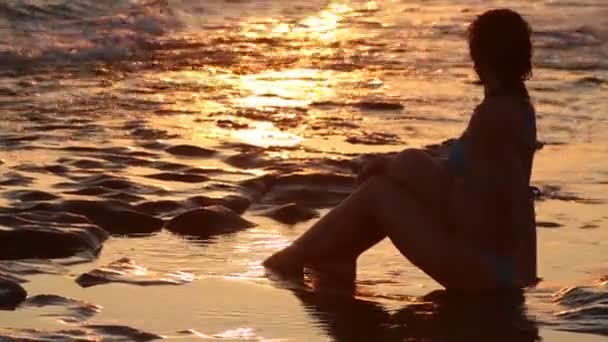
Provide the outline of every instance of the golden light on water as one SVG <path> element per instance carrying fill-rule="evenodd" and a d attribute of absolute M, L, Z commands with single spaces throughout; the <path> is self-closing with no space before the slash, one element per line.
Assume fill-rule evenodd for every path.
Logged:
<path fill-rule="evenodd" d="M 261 147 L 295 147 L 302 143 L 304 138 L 278 121 L 297 122 L 301 113 L 307 109 L 311 103 L 329 101 L 337 97 L 336 92 L 340 78 L 335 71 L 301 67 L 296 64 L 285 70 L 267 70 L 252 74 L 242 74 L 234 73 L 229 70 L 213 70 L 187 71 L 167 73 L 162 76 L 163 81 L 170 81 L 180 86 L 187 85 L 199 86 L 203 88 L 227 87 L 233 90 L 227 102 L 201 101 L 180 101 L 172 106 L 182 110 L 198 112 L 205 116 L 211 115 L 212 120 L 226 120 L 245 126 L 236 128 L 232 126 L 226 127 L 213 126 L 200 129 L 196 123 L 180 122 L 179 126 L 192 131 L 192 140 L 202 143 L 210 140 L 231 139 Z M 310 55 L 318 54 L 333 54 L 335 48 L 326 45 L 349 36 L 349 31 L 340 27 L 343 20 L 349 13 L 353 12 L 353 8 L 343 3 L 331 2 L 325 8 L 314 14 L 295 21 L 283 21 L 278 18 L 270 18 L 262 22 L 242 24 L 241 34 L 248 38 L 279 38 L 298 43 L 294 52 L 306 65 Z M 371 1 L 366 4 L 366 8 L 375 8 L 375 2 Z M 350 80 L 359 76 L 349 75 Z"/>
<path fill-rule="evenodd" d="M 334 95 L 333 87 L 330 83 L 328 74 L 319 70 L 313 69 L 290 69 L 282 71 L 272 71 L 259 74 L 242 76 L 238 85 L 243 92 L 252 94 L 249 96 L 241 97 L 234 100 L 237 105 L 242 106 L 255 108 L 272 107 L 302 107 L 306 106 L 312 102 L 326 100 Z"/>
<path fill-rule="evenodd" d="M 295 147 L 304 139 L 296 134 L 280 130 L 276 126 L 269 122 L 258 122 L 252 129 L 239 130 L 232 132 L 232 136 L 238 140 L 253 145 L 263 147 L 270 147 L 274 146 L 279 147 Z"/>
<path fill-rule="evenodd" d="M 290 108 L 298 110 L 305 108 L 311 103 L 330 99 L 335 95 L 333 82 L 330 73 L 315 69 L 289 69 L 281 71 L 269 71 L 258 74 L 241 76 L 237 85 L 241 92 L 251 94 L 233 99 L 233 104 L 237 107 L 262 111 L 267 110 L 279 110 L 278 114 L 272 114 L 275 119 L 293 120 L 299 114 L 286 110 Z M 293 132 L 289 132 L 280 129 L 270 122 L 255 122 L 252 128 L 230 132 L 232 136 L 240 141 L 257 146 L 264 147 L 278 146 L 283 147 L 294 147 L 300 144 L 303 138 Z"/>
<path fill-rule="evenodd" d="M 351 7 L 342 3 L 330 3 L 326 8 L 314 15 L 308 16 L 296 22 L 284 22 L 274 19 L 270 19 L 265 23 L 244 24 L 242 28 L 243 30 L 243 35 L 249 38 L 267 38 L 274 37 L 305 41 L 315 40 L 325 42 L 331 42 L 335 41 L 339 38 L 337 33 L 341 22 L 343 21 L 345 14 L 354 11 Z"/>
<path fill-rule="evenodd" d="M 306 36 L 310 39 L 316 39 L 327 42 L 333 41 L 337 40 L 337 30 L 341 21 L 346 13 L 351 12 L 352 8 L 345 4 L 331 3 L 327 8 L 314 16 L 307 17 L 299 23 L 298 27 L 294 29 L 294 33 L 302 36 Z"/>

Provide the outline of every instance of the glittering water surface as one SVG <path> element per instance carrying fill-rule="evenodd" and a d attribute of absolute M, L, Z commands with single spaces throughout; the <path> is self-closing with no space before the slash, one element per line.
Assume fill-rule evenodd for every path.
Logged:
<path fill-rule="evenodd" d="M 289 1 L 172 0 L 168 1 L 13 0 L 0 3 L 0 206 L 4 209 L 25 208 L 40 200 L 55 203 L 71 199 L 102 201 L 118 200 L 134 206 L 158 200 L 181 201 L 201 195 L 219 197 L 234 194 L 253 196 L 253 206 L 242 215 L 256 227 L 198 242 L 165 231 L 141 237 L 110 237 L 98 258 L 84 263 L 36 261 L 25 285 L 30 295 L 53 294 L 78 300 L 39 307 L 30 303 L 13 312 L 0 312 L 0 334 L 15 336 L 89 338 L 134 338 L 134 333 L 100 325 L 124 325 L 175 338 L 323 340 L 328 336 L 340 340 L 379 336 L 389 340 L 404 337 L 442 339 L 437 329 L 452 337 L 470 338 L 479 328 L 473 320 L 462 320 L 448 311 L 435 320 L 407 320 L 427 313 L 414 299 L 439 287 L 404 259 L 386 240 L 360 259 L 358 285 L 362 301 L 346 303 L 294 295 L 266 279 L 260 261 L 304 231 L 315 219 L 291 227 L 261 215 L 265 209 L 281 203 L 281 197 L 255 197 L 245 182 L 267 174 L 336 173 L 348 181 L 352 162 L 360 153 L 385 152 L 436 143 L 460 133 L 481 94 L 468 60 L 464 36 L 465 28 L 475 15 L 491 7 L 511 7 L 522 12 L 535 28 L 535 74 L 529 85 L 539 116 L 539 136 L 547 145 L 537 156 L 533 182 L 545 191 L 544 201 L 538 201 L 540 286 L 527 292 L 527 323 L 551 329 L 607 335 L 608 214 L 608 139 L 608 3 L 602 0 L 568 1 L 395 0 Z M 195 279 L 187 285 L 141 287 L 130 284 L 110 284 L 81 289 L 73 280 L 80 274 L 122 258 L 134 259 L 142 277 L 181 271 Z M 342 183 L 327 186 L 312 180 L 311 185 L 341 195 L 345 190 Z M 428 330 L 399 326 L 394 322 L 424 323 Z M 42 190 L 48 198 L 25 196 L 23 191 Z M 16 263 L 2 263 L 2 270 L 19 270 Z M 308 184 L 294 181 L 293 188 L 310 190 Z M 545 338 L 568 339 L 549 330 Z"/>

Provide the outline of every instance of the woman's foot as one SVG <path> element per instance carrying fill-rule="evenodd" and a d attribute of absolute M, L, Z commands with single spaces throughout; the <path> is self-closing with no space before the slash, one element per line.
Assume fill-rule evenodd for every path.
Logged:
<path fill-rule="evenodd" d="M 300 250 L 298 251 L 293 245 L 285 248 L 273 254 L 263 262 L 263 266 L 269 270 L 281 276 L 292 278 L 302 278 L 304 265 Z"/>
<path fill-rule="evenodd" d="M 310 276 L 313 288 L 317 291 L 333 293 L 337 294 L 354 295 L 355 291 L 356 271 L 356 259 L 328 259 L 321 261 L 313 263 L 315 264 L 306 265 L 307 272 Z"/>

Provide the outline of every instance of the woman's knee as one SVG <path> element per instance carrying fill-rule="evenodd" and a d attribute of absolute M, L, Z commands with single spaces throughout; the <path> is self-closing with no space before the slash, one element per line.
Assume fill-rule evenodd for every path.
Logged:
<path fill-rule="evenodd" d="M 410 186 L 415 186 L 421 182 L 427 183 L 423 180 L 436 177 L 436 164 L 433 158 L 423 150 L 417 149 L 408 149 L 401 152 L 394 157 L 389 165 L 387 175 L 400 182 Z"/>
<path fill-rule="evenodd" d="M 393 167 L 400 169 L 400 171 L 409 172 L 416 172 L 419 170 L 423 170 L 435 165 L 434 159 L 427 153 L 423 150 L 419 149 L 407 149 L 397 154 L 393 159 L 391 163 Z"/>

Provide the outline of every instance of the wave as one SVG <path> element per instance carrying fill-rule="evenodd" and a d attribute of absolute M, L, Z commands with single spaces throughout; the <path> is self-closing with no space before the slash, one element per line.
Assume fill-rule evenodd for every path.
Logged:
<path fill-rule="evenodd" d="M 211 0 L 202 2 L 193 0 L 112 0 L 105 1 L 87 0 L 15 0 L 0 3 L 0 66 L 28 63 L 70 63 L 82 61 L 117 61 L 124 60 L 145 52 L 152 46 L 158 45 L 159 39 L 178 33 L 186 34 L 202 30 L 219 29 L 237 29 L 242 18 L 253 17 L 268 18 L 279 12 L 283 15 L 291 10 L 294 15 L 319 8 L 324 1 L 293 1 L 288 4 L 266 0 L 249 1 L 243 0 Z"/>
<path fill-rule="evenodd" d="M 149 40 L 164 34 L 168 31 L 178 27 L 178 23 L 172 15 L 166 1 L 93 1 L 89 0 L 61 1 L 54 0 L 48 1 L 20 0 L 0 4 L 0 53 L 6 62 L 17 62 L 21 60 L 67 61 L 89 59 L 113 60 L 127 57 Z"/>

